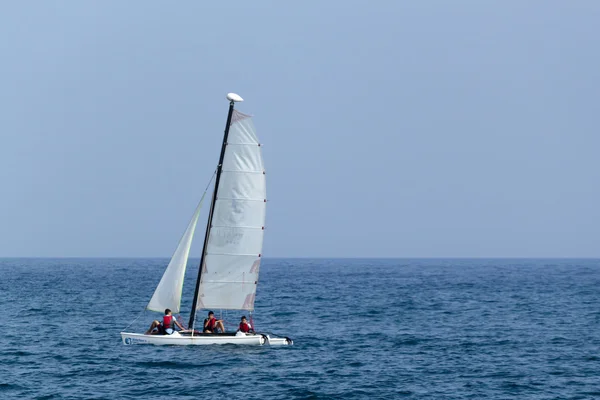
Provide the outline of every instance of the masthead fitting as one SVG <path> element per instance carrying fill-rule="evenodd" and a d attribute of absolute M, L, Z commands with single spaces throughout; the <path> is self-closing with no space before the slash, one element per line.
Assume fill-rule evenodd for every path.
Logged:
<path fill-rule="evenodd" d="M 239 94 L 233 93 L 228 93 L 226 97 L 227 97 L 228 100 L 235 102 L 243 102 L 243 98 L 238 95 Z"/>

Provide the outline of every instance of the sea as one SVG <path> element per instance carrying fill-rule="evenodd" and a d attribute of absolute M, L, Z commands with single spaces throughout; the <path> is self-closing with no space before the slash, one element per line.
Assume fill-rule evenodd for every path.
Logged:
<path fill-rule="evenodd" d="M 181 346 L 123 345 L 120 331 L 142 332 L 161 314 L 144 311 L 169 259 L 0 259 L 0 308 L 3 314 L 0 341 L 0 399 L 193 399 L 206 398 L 235 399 L 600 399 L 600 259 L 263 259 L 253 319 L 256 329 L 293 338 L 294 346 L 268 347 L 247 347 L 231 345 Z M 187 322 L 198 260 L 190 260 L 183 296 L 182 319 Z M 225 320 L 227 329 L 235 329 L 241 312 L 213 310 Z M 207 310 L 199 311 L 198 318 L 203 319 Z"/>

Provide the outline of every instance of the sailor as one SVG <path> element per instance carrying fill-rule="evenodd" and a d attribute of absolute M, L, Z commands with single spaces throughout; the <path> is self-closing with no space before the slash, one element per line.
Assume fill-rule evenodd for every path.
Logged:
<path fill-rule="evenodd" d="M 242 316 L 241 318 L 241 322 L 240 322 L 238 331 L 245 333 L 253 332 L 253 330 L 251 326 L 247 321 L 246 316 Z"/>
<path fill-rule="evenodd" d="M 165 312 L 162 323 L 157 320 L 153 321 L 149 329 L 145 334 L 169 334 L 173 334 L 175 325 L 181 330 L 185 329 L 175 318 L 172 314 L 171 309 L 166 309 Z"/>
<path fill-rule="evenodd" d="M 220 328 L 221 332 L 225 333 L 225 329 L 222 320 L 217 320 L 214 316 L 214 315 L 213 311 L 209 311 L 208 316 L 209 317 L 204 320 L 204 333 L 217 333 L 218 328 L 219 330 Z"/>

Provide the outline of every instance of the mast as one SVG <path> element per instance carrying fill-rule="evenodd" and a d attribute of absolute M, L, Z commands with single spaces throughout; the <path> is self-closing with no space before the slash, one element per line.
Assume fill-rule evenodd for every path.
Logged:
<path fill-rule="evenodd" d="M 200 262 L 191 311 L 188 328 L 192 329 L 194 325 L 197 301 L 198 299 L 201 280 L 202 271 L 209 239 L 210 231 L 217 195 L 222 169 L 223 162 L 233 113 L 235 102 L 240 102 L 244 100 L 238 95 L 234 93 L 228 93 L 227 98 L 230 102 L 227 120 L 223 140 L 219 161 L 216 174 L 215 185 L 212 197 L 210 209 L 208 217 L 204 243 Z"/>

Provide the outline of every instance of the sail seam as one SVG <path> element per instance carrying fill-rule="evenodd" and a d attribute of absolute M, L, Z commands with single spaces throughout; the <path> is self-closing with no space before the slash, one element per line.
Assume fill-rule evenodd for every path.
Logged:
<path fill-rule="evenodd" d="M 259 255 L 255 253 L 251 254 L 232 253 L 216 253 L 208 252 L 205 254 L 210 255 L 215 255 L 234 256 L 249 256 L 258 257 Z"/>
<path fill-rule="evenodd" d="M 241 173 L 250 174 L 263 175 L 265 171 L 251 171 L 233 170 L 222 170 L 223 173 Z"/>
<path fill-rule="evenodd" d="M 210 227 L 215 228 L 231 228 L 250 229 L 255 229 L 262 230 L 265 228 L 262 226 L 247 226 L 229 225 L 213 225 Z"/>
<path fill-rule="evenodd" d="M 217 201 L 222 200 L 229 200 L 248 201 L 258 201 L 263 202 L 265 201 L 264 197 L 263 199 L 257 199 L 239 198 L 223 197 L 219 197 L 218 196 Z"/>

